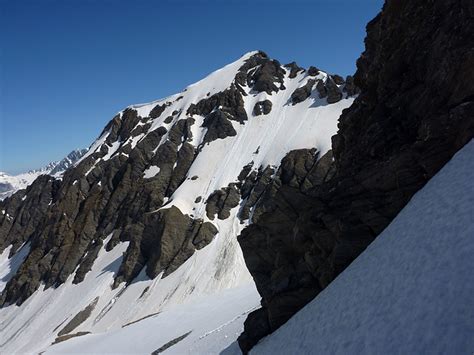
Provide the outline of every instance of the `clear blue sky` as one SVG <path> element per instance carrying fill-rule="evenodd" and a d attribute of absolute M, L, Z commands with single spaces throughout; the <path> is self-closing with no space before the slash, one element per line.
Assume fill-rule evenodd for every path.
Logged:
<path fill-rule="evenodd" d="M 151 101 L 174 93 L 251 50 L 260 49 L 281 62 L 286 63 L 294 60 L 304 67 L 314 65 L 333 73 L 352 74 L 355 70 L 355 62 L 362 50 L 366 23 L 375 16 L 382 6 L 382 0 L 291 0 L 285 1 L 255 0 L 251 1 L 199 0 L 190 1 L 104 0 L 0 0 L 0 171 L 15 173 L 42 166 L 50 161 L 60 159 L 73 149 L 89 146 L 112 116 L 129 104 Z"/>

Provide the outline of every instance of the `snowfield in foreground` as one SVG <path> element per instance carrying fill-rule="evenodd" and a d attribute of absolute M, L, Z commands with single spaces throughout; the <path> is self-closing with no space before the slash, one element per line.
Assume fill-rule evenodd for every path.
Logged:
<path fill-rule="evenodd" d="M 319 295 L 277 331 L 260 342 L 253 350 L 255 354 L 471 354 L 474 350 L 474 191 L 474 141 L 471 141 L 417 194 L 378 238 L 338 277 Z"/>
<path fill-rule="evenodd" d="M 259 296 L 253 284 L 248 284 L 247 286 L 226 290 L 221 293 L 213 295 L 207 298 L 202 298 L 190 303 L 177 306 L 140 321 L 110 332 L 81 336 L 52 346 L 45 354 L 62 354 L 95 353 L 103 354 L 107 353 L 116 354 L 123 353 L 132 354 L 150 354 L 159 349 L 165 353 L 174 354 L 218 354 L 236 339 L 243 329 L 243 323 L 250 312 L 259 307 Z"/>

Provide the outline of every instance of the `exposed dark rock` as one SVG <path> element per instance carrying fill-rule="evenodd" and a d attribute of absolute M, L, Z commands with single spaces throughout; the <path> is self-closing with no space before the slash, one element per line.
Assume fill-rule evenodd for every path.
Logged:
<path fill-rule="evenodd" d="M 336 74 L 330 76 L 332 80 L 333 80 L 335 84 L 339 85 L 343 85 L 345 83 L 343 78 L 340 76 Z"/>
<path fill-rule="evenodd" d="M 91 314 L 97 304 L 97 303 L 99 299 L 97 296 L 91 303 L 82 310 L 75 315 L 58 334 L 59 338 L 60 337 L 69 333 L 72 331 L 85 321 Z"/>
<path fill-rule="evenodd" d="M 242 170 L 239 174 L 237 179 L 241 182 L 248 176 L 251 171 L 254 164 L 253 160 L 252 162 L 251 162 L 244 166 Z"/>
<path fill-rule="evenodd" d="M 153 351 L 151 355 L 156 355 L 163 352 L 174 345 L 186 338 L 192 331 L 190 331 L 170 341 L 159 348 L 157 350 Z"/>
<path fill-rule="evenodd" d="M 162 272 L 164 278 L 174 271 L 190 257 L 196 249 L 200 249 L 209 243 L 217 233 L 217 229 L 211 223 L 200 220 L 195 220 L 183 214 L 177 207 L 173 206 L 169 208 L 146 214 L 142 223 L 132 225 L 124 230 L 122 239 L 131 240 L 117 275 L 114 286 L 118 286 L 121 282 L 134 279 L 145 266 L 146 273 L 150 278 L 154 278 Z"/>
<path fill-rule="evenodd" d="M 346 77 L 345 85 L 343 89 L 343 91 L 347 93 L 348 96 L 352 96 L 357 95 L 360 91 L 360 89 L 355 85 L 353 77 L 349 75 L 349 76 Z"/>
<path fill-rule="evenodd" d="M 149 115 L 152 118 L 157 118 L 163 113 L 167 106 L 166 104 L 159 105 L 158 103 L 150 112 Z"/>
<path fill-rule="evenodd" d="M 342 98 L 342 93 L 336 84 L 329 76 L 325 84 L 328 96 L 327 97 L 327 102 L 330 104 L 335 103 L 341 100 Z"/>
<path fill-rule="evenodd" d="M 214 220 L 216 213 L 218 218 L 222 220 L 227 219 L 230 215 L 230 211 L 232 208 L 237 206 L 240 200 L 240 194 L 236 184 L 230 183 L 227 187 L 214 191 L 209 197 L 206 202 L 206 214 L 209 219 Z"/>
<path fill-rule="evenodd" d="M 319 74 L 319 70 L 315 67 L 313 66 L 311 66 L 309 67 L 307 72 L 309 76 L 315 76 Z"/>
<path fill-rule="evenodd" d="M 327 97 L 327 90 L 325 85 L 323 81 L 321 80 L 317 80 L 316 89 L 317 89 L 319 94 L 319 98 L 323 98 Z"/>
<path fill-rule="evenodd" d="M 312 89 L 315 83 L 315 80 L 311 79 L 309 79 L 306 84 L 302 87 L 298 88 L 292 93 L 291 98 L 292 104 L 294 105 L 301 102 L 305 100 L 311 95 Z"/>
<path fill-rule="evenodd" d="M 208 129 L 204 138 L 203 143 L 209 143 L 217 139 L 223 139 L 230 136 L 234 136 L 237 134 L 230 121 L 231 120 L 237 121 L 242 124 L 247 120 L 247 115 L 244 106 L 242 95 L 235 85 L 231 85 L 229 89 L 215 94 L 208 98 L 203 99 L 196 104 L 191 104 L 187 111 L 188 116 L 196 114 L 205 117 L 203 124 Z"/>
<path fill-rule="evenodd" d="M 164 123 L 167 124 L 171 123 L 172 122 L 174 117 L 173 116 L 169 116 L 165 118 Z"/>
<path fill-rule="evenodd" d="M 195 203 L 197 203 L 201 202 L 202 198 L 202 196 L 198 196 L 195 200 Z"/>
<path fill-rule="evenodd" d="M 471 45 L 474 41 L 474 4 L 469 1 L 430 1 L 416 0 L 408 1 L 388 0 L 382 11 L 367 27 L 366 49 L 358 61 L 354 82 L 362 90 L 353 105 L 344 111 L 340 119 L 338 134 L 333 137 L 334 163 L 330 156 L 325 156 L 308 171 L 311 153 L 298 154 L 301 158 L 288 160 L 273 183 L 267 187 L 256 205 L 252 224 L 243 231 L 239 238 L 246 262 L 262 297 L 262 308 L 249 316 L 239 342 L 244 354 L 263 336 L 276 329 L 313 298 L 356 258 L 390 222 L 420 188 L 465 144 L 474 137 L 474 51 Z M 316 86 L 322 97 L 328 96 L 328 102 L 338 98 L 340 93 L 324 86 L 320 80 Z M 345 89 L 349 96 L 357 93 L 351 79 L 347 77 Z"/>
<path fill-rule="evenodd" d="M 262 115 L 262 114 L 266 115 L 271 112 L 272 106 L 272 102 L 269 100 L 263 100 L 265 101 L 260 101 L 256 103 L 253 110 L 253 114 L 256 116 Z"/>
<path fill-rule="evenodd" d="M 304 71 L 304 69 L 300 67 L 295 63 L 297 62 L 292 62 L 288 64 L 283 65 L 288 69 L 290 69 L 289 79 L 290 78 L 295 78 L 300 71 Z"/>
<path fill-rule="evenodd" d="M 259 172 L 253 171 L 246 178 L 241 186 L 240 191 L 242 198 L 244 201 L 238 215 L 239 219 L 242 221 L 246 220 L 250 218 L 250 212 L 265 191 L 267 187 L 272 181 L 272 177 L 275 171 L 270 165 L 265 168 L 261 168 L 257 171 Z M 258 218 L 258 214 L 253 216 Z"/>
<path fill-rule="evenodd" d="M 86 335 L 91 333 L 88 331 L 81 331 L 83 332 L 72 333 L 74 334 L 69 334 L 57 337 L 52 344 L 52 345 L 68 340 L 72 338 L 81 336 Z"/>
<path fill-rule="evenodd" d="M 279 91 L 279 87 L 283 84 L 284 73 L 285 73 L 283 69 L 278 61 L 269 59 L 267 55 L 261 51 L 246 60 L 245 64 L 240 68 L 235 80 L 237 86 L 247 86 L 258 92 L 265 92 L 269 94 Z"/>
<path fill-rule="evenodd" d="M 236 136 L 237 134 L 230 120 L 229 121 L 230 116 L 226 113 L 217 109 L 206 117 L 203 123 L 203 127 L 209 128 L 208 129 L 205 136 L 203 142 L 205 143 L 209 143 L 217 139 L 224 139 L 231 136 Z"/>

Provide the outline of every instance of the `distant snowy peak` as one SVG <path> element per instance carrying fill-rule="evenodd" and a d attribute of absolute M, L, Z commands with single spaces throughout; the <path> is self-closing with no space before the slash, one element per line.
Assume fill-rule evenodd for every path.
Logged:
<path fill-rule="evenodd" d="M 16 175 L 10 175 L 0 171 L 0 200 L 2 200 L 19 190 L 24 189 L 32 183 L 38 176 L 47 174 L 48 175 L 53 175 L 58 177 L 84 155 L 87 151 L 87 149 L 78 149 L 69 153 L 66 157 L 59 161 L 52 162 L 39 169 L 34 169 L 27 172 Z"/>

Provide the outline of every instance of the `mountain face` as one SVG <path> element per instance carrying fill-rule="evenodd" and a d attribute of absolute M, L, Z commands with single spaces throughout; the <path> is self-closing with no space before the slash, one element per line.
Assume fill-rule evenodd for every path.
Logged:
<path fill-rule="evenodd" d="M 379 15 L 368 24 L 365 50 L 358 61 L 354 82 L 362 90 L 351 107 L 343 112 L 339 120 L 338 133 L 332 140 L 333 161 L 320 159 L 315 170 L 296 170 L 291 179 L 284 176 L 268 185 L 254 208 L 252 223 L 242 231 L 239 240 L 249 270 L 262 297 L 262 308 L 249 315 L 245 324 L 245 332 L 239 339 L 240 347 L 246 352 L 264 336 L 275 330 L 318 294 L 368 246 L 387 226 L 418 190 L 462 147 L 474 137 L 474 20 L 474 3 L 470 1 L 388 0 Z M 298 152 L 293 158 L 297 166 L 302 166 L 306 156 Z M 305 181 L 313 181 L 309 190 L 305 185 Z M 317 167 L 326 163 L 322 171 Z"/>
<path fill-rule="evenodd" d="M 2 172 L 0 172 L 0 201 L 10 196 L 20 189 L 24 189 L 32 183 L 39 175 L 53 175 L 60 177 L 62 173 L 72 166 L 77 161 L 87 152 L 87 149 L 82 149 L 80 150 L 75 150 L 69 153 L 66 157 L 59 161 L 49 163 L 49 164 L 42 168 L 28 171 L 28 172 L 12 176 Z"/>
<path fill-rule="evenodd" d="M 255 205 L 269 189 L 282 184 L 297 185 L 307 191 L 332 176 L 331 136 L 336 132 L 338 119 L 343 109 L 350 106 L 358 92 L 352 78 L 328 74 L 314 67 L 303 69 L 293 63 L 282 65 L 262 52 L 251 52 L 179 93 L 153 103 L 129 106 L 114 117 L 84 155 L 58 179 L 53 176 L 41 175 L 27 188 L 0 202 L 0 250 L 8 265 L 0 300 L 0 315 L 8 326 L 2 329 L 8 341 L 0 345 L 1 351 L 43 349 L 56 339 L 121 327 L 179 303 L 241 285 L 253 285 L 243 260 L 236 236 L 260 214 Z M 38 339 L 37 329 L 45 330 Z"/>

